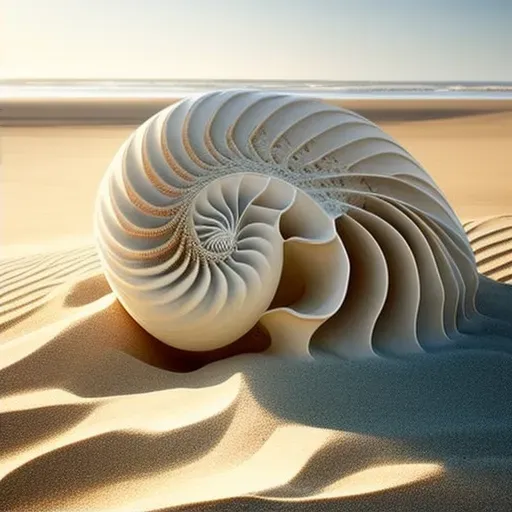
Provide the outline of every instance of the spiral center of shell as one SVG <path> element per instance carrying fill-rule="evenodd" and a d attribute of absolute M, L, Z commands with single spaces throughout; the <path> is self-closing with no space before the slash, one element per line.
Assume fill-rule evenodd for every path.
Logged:
<path fill-rule="evenodd" d="M 212 230 L 212 232 L 205 236 L 198 236 L 204 248 L 208 251 L 221 254 L 226 254 L 232 251 L 234 247 L 235 234 L 233 233 L 220 230 Z"/>

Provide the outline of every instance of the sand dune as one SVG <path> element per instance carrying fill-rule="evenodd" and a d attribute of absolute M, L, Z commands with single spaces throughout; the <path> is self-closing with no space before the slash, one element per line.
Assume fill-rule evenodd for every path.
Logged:
<path fill-rule="evenodd" d="M 169 348 L 143 331 L 119 305 L 102 274 L 90 236 L 93 197 L 105 165 L 132 127 L 56 128 L 7 128 L 2 135 L 2 251 L 0 255 L 0 511 L 29 512 L 208 510 L 215 511 L 264 510 L 429 511 L 434 510 L 509 511 L 512 500 L 512 355 L 507 343 L 474 343 L 474 350 L 357 362 L 321 357 L 309 362 L 247 352 L 245 341 L 228 349 L 195 355 Z M 510 162 L 508 148 L 512 126 L 510 113 L 458 118 L 387 122 L 382 125 L 429 169 L 462 219 L 482 274 L 476 306 L 510 327 L 512 268 L 512 215 L 510 211 Z M 266 349 L 268 339 L 249 347 L 254 352 Z"/>
<path fill-rule="evenodd" d="M 465 510 L 479 510 L 492 501 L 492 510 L 505 510 L 512 497 L 508 484 L 512 473 L 512 412 L 508 398 L 512 384 L 512 357 L 501 352 L 471 351 L 458 354 L 419 356 L 407 361 L 344 362 L 327 358 L 311 363 L 284 360 L 262 354 L 248 354 L 218 361 L 193 372 L 168 371 L 184 368 L 178 353 L 172 355 L 134 323 L 116 301 L 100 271 L 93 245 L 88 243 L 79 248 L 2 259 L 0 374 L 1 417 L 0 509 L 12 511 L 45 510 L 158 510 L 201 503 L 205 509 L 234 510 L 243 506 L 259 506 L 267 510 L 285 510 L 293 506 L 303 510 L 360 510 L 382 510 L 391 499 L 395 510 L 459 507 Z M 465 224 L 482 267 L 500 280 L 510 280 L 512 216 L 473 220 Z M 479 296 L 483 309 L 512 298 L 512 288 L 502 287 L 499 297 Z"/>

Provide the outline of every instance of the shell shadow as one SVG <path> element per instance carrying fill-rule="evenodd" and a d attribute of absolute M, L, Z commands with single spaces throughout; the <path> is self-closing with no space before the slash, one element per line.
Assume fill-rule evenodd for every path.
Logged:
<path fill-rule="evenodd" d="M 0 392 L 12 394 L 32 389 L 53 387 L 65 389 L 81 396 L 104 396 L 145 392 L 183 385 L 198 387 L 211 384 L 208 370 L 197 375 L 196 371 L 214 362 L 241 354 L 262 352 L 269 346 L 270 340 L 265 331 L 257 326 L 229 346 L 206 352 L 190 352 L 176 349 L 161 342 L 148 333 L 134 321 L 117 300 L 111 295 L 111 302 L 106 305 L 50 334 L 43 346 L 30 353 L 20 360 L 3 369 L 0 373 Z M 103 275 L 96 275 L 73 284 L 63 303 L 74 308 L 82 306 L 90 307 L 100 300 L 108 299 L 110 289 Z M 214 379 L 217 384 L 221 379 Z"/>

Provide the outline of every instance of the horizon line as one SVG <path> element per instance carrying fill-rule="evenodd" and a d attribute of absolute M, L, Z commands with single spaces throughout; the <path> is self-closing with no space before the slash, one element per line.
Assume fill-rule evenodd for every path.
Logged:
<path fill-rule="evenodd" d="M 287 79 L 281 78 L 255 79 L 249 78 L 245 79 L 241 78 L 186 78 L 118 77 L 32 77 L 0 77 L 0 84 L 5 83 L 48 82 L 56 83 L 63 82 L 125 82 L 129 81 L 136 82 L 181 82 L 185 83 L 204 82 L 249 82 L 258 83 L 281 82 L 311 83 L 354 84 L 434 84 L 469 84 L 508 85 L 512 86 L 512 81 L 455 80 L 340 80 L 324 79 L 302 78 Z"/>

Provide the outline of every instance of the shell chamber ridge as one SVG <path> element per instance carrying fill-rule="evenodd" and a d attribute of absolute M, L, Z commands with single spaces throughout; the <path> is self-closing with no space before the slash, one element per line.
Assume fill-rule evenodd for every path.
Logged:
<path fill-rule="evenodd" d="M 302 96 L 247 90 L 227 90 L 182 100 L 149 119 L 130 136 L 112 161 L 100 186 L 95 213 L 96 242 L 107 279 L 124 308 L 146 331 L 173 347 L 193 351 L 211 350 L 233 343 L 257 324 L 267 331 L 271 339 L 271 352 L 310 357 L 313 347 L 348 359 L 382 354 L 399 355 L 451 346 L 460 339 L 467 323 L 480 314 L 474 309 L 478 278 L 473 254 L 461 224 L 440 190 L 416 160 L 375 124 L 355 113 Z"/>

